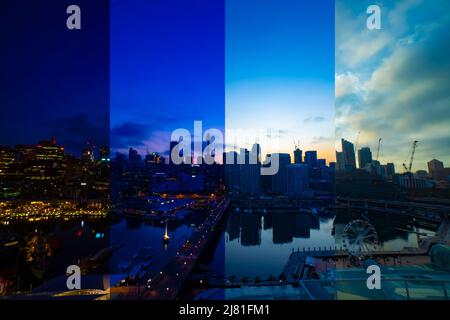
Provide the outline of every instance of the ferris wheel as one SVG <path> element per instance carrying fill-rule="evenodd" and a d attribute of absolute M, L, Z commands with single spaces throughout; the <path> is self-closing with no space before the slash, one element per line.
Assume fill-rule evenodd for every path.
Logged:
<path fill-rule="evenodd" d="M 366 220 L 358 219 L 349 222 L 344 228 L 343 233 L 343 246 L 352 256 L 359 257 L 369 256 L 372 252 L 378 249 L 379 242 L 378 235 L 375 228 Z"/>

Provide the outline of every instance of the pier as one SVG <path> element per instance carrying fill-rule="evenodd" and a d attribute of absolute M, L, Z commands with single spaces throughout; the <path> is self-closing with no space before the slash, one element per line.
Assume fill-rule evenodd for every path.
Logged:
<path fill-rule="evenodd" d="M 206 220 L 198 227 L 187 241 L 182 246 L 177 253 L 159 273 L 154 278 L 149 280 L 147 289 L 143 291 L 142 298 L 153 300 L 172 300 L 176 298 L 179 291 L 182 287 L 203 251 L 209 242 L 217 228 L 217 227 L 228 207 L 230 201 L 224 198 L 212 211 Z"/>

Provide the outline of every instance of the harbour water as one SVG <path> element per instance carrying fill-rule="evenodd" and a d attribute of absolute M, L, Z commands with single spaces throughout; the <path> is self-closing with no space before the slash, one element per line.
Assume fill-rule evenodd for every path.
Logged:
<path fill-rule="evenodd" d="M 218 264 L 217 258 L 225 264 L 225 277 L 239 279 L 246 277 L 250 279 L 266 279 L 271 276 L 279 277 L 285 265 L 292 250 L 316 250 L 333 248 L 340 245 L 340 233 L 351 220 L 362 219 L 374 227 L 378 238 L 378 250 L 390 251 L 418 247 L 418 233 L 422 236 L 435 234 L 432 230 L 417 226 L 409 218 L 370 214 L 363 216 L 359 213 L 340 213 L 338 217 L 331 215 L 316 215 L 294 212 L 285 212 L 269 211 L 263 214 L 256 213 L 230 212 L 225 227 L 221 241 L 217 247 L 214 264 Z M 225 259 L 219 256 L 224 251 Z"/>
<path fill-rule="evenodd" d="M 134 255 L 139 252 L 140 248 L 145 247 L 151 247 L 152 257 L 151 256 L 150 275 L 154 275 L 161 270 L 171 257 L 173 257 L 184 242 L 188 239 L 192 232 L 192 228 L 185 224 L 168 224 L 168 231 L 170 238 L 170 242 L 166 245 L 163 244 L 163 237 L 165 230 L 165 225 L 164 221 L 151 223 L 140 219 L 125 218 L 110 226 L 111 241 L 119 243 L 123 245 L 112 257 L 110 263 L 111 273 L 120 273 L 119 265 L 131 260 Z"/>
<path fill-rule="evenodd" d="M 418 247 L 419 235 L 433 235 L 433 230 L 418 226 L 410 218 L 368 214 L 362 218 L 360 213 L 340 213 L 337 217 L 333 215 L 317 215 L 295 212 L 283 212 L 275 211 L 248 213 L 229 210 L 221 234 L 205 253 L 207 257 L 199 260 L 199 269 L 219 277 L 254 280 L 256 278 L 263 280 L 280 275 L 292 250 L 309 250 L 333 247 L 338 243 L 339 237 L 338 233 L 351 221 L 357 219 L 365 219 L 376 229 L 380 250 L 400 250 L 406 247 Z M 21 246 L 26 248 L 27 242 L 34 236 L 45 241 L 56 242 L 56 246 L 46 260 L 46 269 L 43 278 L 38 281 L 22 277 L 21 282 L 33 282 L 34 286 L 58 276 L 63 276 L 68 265 L 76 264 L 106 248 L 115 248 L 109 258 L 89 273 L 94 274 L 120 274 L 119 266 L 129 261 L 144 247 L 152 247 L 149 275 L 154 275 L 162 269 L 192 233 L 193 227 L 198 221 L 168 222 L 169 243 L 165 246 L 162 241 L 165 230 L 165 221 L 150 221 L 134 218 L 120 218 L 112 220 L 103 219 L 60 221 L 56 223 L 19 223 L 8 226 L 8 232 L 17 234 Z M 26 263 L 19 263 L 20 269 L 27 269 Z M 17 250 L 17 255 L 22 254 L 23 250 Z M 27 288 L 27 284 L 22 284 L 22 288 Z M 197 217 L 200 222 L 202 217 Z"/>

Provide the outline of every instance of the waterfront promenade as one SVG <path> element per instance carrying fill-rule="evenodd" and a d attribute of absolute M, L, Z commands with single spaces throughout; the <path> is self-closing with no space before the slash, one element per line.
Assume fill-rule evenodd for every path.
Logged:
<path fill-rule="evenodd" d="M 191 236 L 182 246 L 177 253 L 159 273 L 154 278 L 149 280 L 147 289 L 143 293 L 143 299 L 160 300 L 172 300 L 176 298 L 180 289 L 192 270 L 203 251 L 209 242 L 217 227 L 228 207 L 229 203 L 229 199 L 224 199 L 213 209 L 210 214 L 200 226 L 195 230 Z"/>

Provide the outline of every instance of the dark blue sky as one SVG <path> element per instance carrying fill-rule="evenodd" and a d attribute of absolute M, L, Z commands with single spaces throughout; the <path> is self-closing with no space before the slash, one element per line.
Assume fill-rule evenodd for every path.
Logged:
<path fill-rule="evenodd" d="M 108 63 L 107 10 L 106 1 L 76 1 L 82 9 L 82 30 L 71 31 L 66 28 L 66 8 L 74 1 L 36 1 L 2 0 L 0 4 L 0 27 L 1 39 L 0 62 L 1 66 L 0 79 L 0 102 L 1 106 L 0 129 L 0 145 L 13 145 L 21 143 L 35 144 L 41 140 L 54 136 L 60 144 L 64 145 L 67 151 L 78 155 L 88 141 L 98 146 L 109 144 L 108 76 Z"/>
<path fill-rule="evenodd" d="M 111 145 L 113 150 L 125 150 L 129 147 L 136 147 L 144 154 L 146 150 L 164 152 L 169 148 L 170 133 L 177 128 L 192 129 L 194 120 L 202 120 L 204 127 L 224 128 L 224 99 L 225 81 L 224 68 L 225 60 L 224 37 L 224 2 L 205 0 L 156 0 L 152 1 L 140 0 L 129 2 L 113 0 L 111 4 Z"/>

